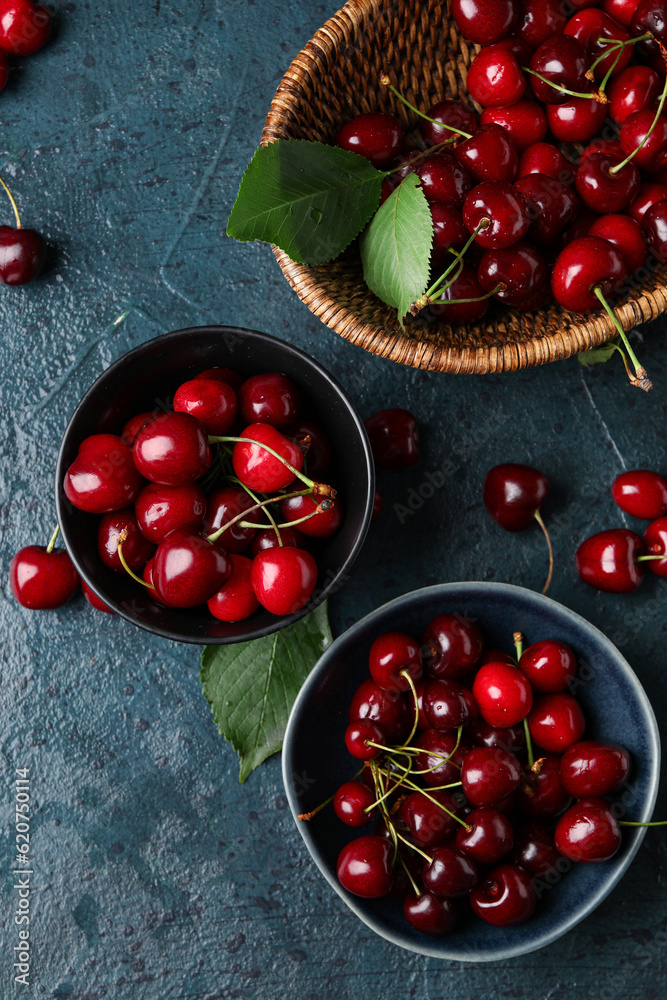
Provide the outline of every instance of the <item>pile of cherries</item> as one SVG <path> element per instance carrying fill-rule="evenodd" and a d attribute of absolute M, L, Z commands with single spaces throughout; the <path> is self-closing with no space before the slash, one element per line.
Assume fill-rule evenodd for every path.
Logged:
<path fill-rule="evenodd" d="M 585 717 L 572 692 L 577 666 L 574 652 L 560 640 L 544 640 L 522 650 L 522 636 L 515 634 L 517 658 L 497 649 L 486 649 L 479 626 L 457 614 L 441 614 L 430 620 L 420 642 L 398 630 L 378 636 L 369 650 L 370 677 L 362 682 L 351 700 L 345 743 L 350 755 L 364 763 L 355 779 L 344 783 L 332 798 L 337 817 L 354 829 L 375 823 L 374 831 L 355 838 L 341 850 L 337 864 L 338 879 L 347 890 L 366 899 L 392 895 L 402 899 L 405 918 L 424 934 L 441 935 L 452 929 L 466 897 L 472 912 L 489 924 L 502 927 L 528 920 L 535 910 L 540 885 L 545 887 L 570 866 L 566 861 L 601 862 L 613 857 L 621 845 L 621 823 L 608 797 L 619 791 L 628 779 L 631 761 L 625 748 L 585 737 Z"/>
<path fill-rule="evenodd" d="M 431 261 L 433 285 L 412 310 L 425 307 L 451 324 L 470 324 L 483 318 L 492 297 L 519 311 L 531 311 L 555 302 L 580 315 L 605 307 L 620 332 L 635 370 L 634 383 L 651 388 L 608 302 L 634 276 L 641 285 L 650 251 L 659 263 L 667 263 L 667 137 L 665 49 L 667 42 L 667 19 L 663 0 L 474 0 L 453 0 L 452 13 L 462 35 L 483 46 L 466 75 L 468 92 L 483 108 L 481 116 L 460 102 L 449 100 L 436 104 L 425 114 L 409 105 L 420 117 L 420 136 L 410 138 L 411 149 L 396 118 L 383 113 L 362 114 L 343 126 L 336 138 L 337 144 L 368 158 L 377 168 L 386 170 L 382 199 L 410 172 L 416 173 L 431 209 L 434 233 Z M 382 83 L 407 104 L 385 76 Z"/>
<path fill-rule="evenodd" d="M 628 515 L 651 522 L 640 537 L 636 532 L 622 528 L 600 531 L 582 542 L 576 553 L 576 568 L 583 581 L 599 590 L 615 593 L 635 592 L 643 580 L 645 567 L 659 577 L 667 577 L 667 480 L 657 473 L 649 470 L 631 470 L 620 474 L 614 481 L 611 492 L 615 503 Z"/>

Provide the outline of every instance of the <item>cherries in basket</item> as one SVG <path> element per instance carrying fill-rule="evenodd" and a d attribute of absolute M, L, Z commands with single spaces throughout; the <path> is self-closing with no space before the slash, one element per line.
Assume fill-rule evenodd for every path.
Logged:
<path fill-rule="evenodd" d="M 516 658 L 501 650 L 486 648 L 480 627 L 458 614 L 439 614 L 428 623 L 420 640 L 398 630 L 378 636 L 368 651 L 369 674 L 352 697 L 345 736 L 346 751 L 361 764 L 360 770 L 329 799 L 340 821 L 362 833 L 344 846 L 336 863 L 339 882 L 351 893 L 368 899 L 391 895 L 401 900 L 406 920 L 420 932 L 430 935 L 445 935 L 467 911 L 493 926 L 506 927 L 530 919 L 538 904 L 538 892 L 576 862 L 604 862 L 621 847 L 623 822 L 609 797 L 622 790 L 631 772 L 630 754 L 622 746 L 586 737 L 586 719 L 573 691 L 577 665 L 575 653 L 561 640 L 542 640 L 523 650 L 523 637 L 515 632 Z M 309 820 L 328 803 L 299 818 Z"/>
<path fill-rule="evenodd" d="M 144 586 L 157 603 L 180 609 L 207 604 L 212 615 L 225 622 L 242 621 L 261 606 L 277 616 L 297 612 L 309 602 L 317 581 L 316 542 L 335 534 L 343 520 L 343 508 L 334 488 L 324 481 L 332 464 L 332 450 L 322 430 L 303 411 L 301 392 L 292 380 L 279 372 L 263 373 L 246 378 L 229 369 L 215 368 L 198 373 L 175 390 L 173 409 L 135 414 L 117 434 L 94 434 L 84 440 L 62 483 L 69 502 L 79 509 L 99 516 L 98 549 L 102 562 L 113 571 L 128 575 L 128 587 Z"/>

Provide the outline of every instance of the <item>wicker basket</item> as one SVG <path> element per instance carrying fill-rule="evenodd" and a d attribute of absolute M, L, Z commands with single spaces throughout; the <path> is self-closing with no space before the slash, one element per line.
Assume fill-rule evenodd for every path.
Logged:
<path fill-rule="evenodd" d="M 314 35 L 295 59 L 280 84 L 267 117 L 262 139 L 263 144 L 282 138 L 301 138 L 330 142 L 344 122 L 363 111 L 386 110 L 397 116 L 407 130 L 415 129 L 417 119 L 379 83 L 380 76 L 387 72 L 395 86 L 416 106 L 426 108 L 447 97 L 467 100 L 466 73 L 476 49 L 459 36 L 446 4 L 428 0 L 351 0 Z M 395 311 L 376 298 L 364 283 L 359 255 L 355 246 L 333 263 L 316 268 L 296 264 L 275 246 L 274 253 L 287 280 L 312 312 L 342 337 L 374 354 L 413 367 L 457 373 L 485 373 L 520 369 L 566 358 L 615 336 L 615 328 L 605 312 L 585 317 L 573 315 L 555 306 L 529 314 L 495 308 L 478 324 L 467 327 L 417 319 L 401 331 Z M 667 311 L 667 267 L 653 269 L 616 310 L 626 331 Z"/>

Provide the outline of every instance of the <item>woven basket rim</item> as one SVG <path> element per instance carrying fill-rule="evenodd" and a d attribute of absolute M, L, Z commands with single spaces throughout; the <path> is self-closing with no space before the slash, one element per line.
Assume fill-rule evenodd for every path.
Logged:
<path fill-rule="evenodd" d="M 604 311 L 568 320 L 570 325 L 526 340 L 475 346 L 448 344 L 445 339 L 424 339 L 409 332 L 390 331 L 363 320 L 334 296 L 315 268 L 293 262 L 282 250 L 273 245 L 273 252 L 287 281 L 313 314 L 344 339 L 373 354 L 410 367 L 460 374 L 490 373 L 523 369 L 567 358 L 608 341 L 618 332 L 610 318 Z M 330 17 L 295 57 L 283 77 L 270 106 L 262 133 L 261 146 L 288 136 L 287 121 L 292 111 L 296 96 L 307 97 L 302 81 L 320 69 L 320 62 L 335 60 L 338 43 L 351 31 L 368 23 L 387 0 L 348 0 L 343 7 Z M 663 283 L 652 291 L 645 291 L 614 307 L 615 314 L 626 332 L 667 312 L 667 271 L 659 267 Z M 560 310 L 564 317 L 573 315 Z"/>

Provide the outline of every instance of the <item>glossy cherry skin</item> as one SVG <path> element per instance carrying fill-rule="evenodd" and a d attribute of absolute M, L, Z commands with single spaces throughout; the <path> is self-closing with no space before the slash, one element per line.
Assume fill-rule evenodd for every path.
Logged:
<path fill-rule="evenodd" d="M 473 685 L 473 694 L 478 703 L 481 716 L 491 726 L 505 728 L 513 726 L 524 719 L 532 706 L 532 690 L 526 675 L 513 665 L 501 662 L 486 664 L 478 670 Z"/>
<path fill-rule="evenodd" d="M 408 923 L 422 934 L 435 937 L 445 935 L 454 928 L 456 921 L 456 911 L 455 904 L 449 899 L 438 897 L 429 892 L 422 892 L 418 897 L 411 891 L 404 899 L 403 912 Z"/>
<path fill-rule="evenodd" d="M 366 785 L 358 781 L 348 781 L 341 785 L 335 793 L 333 803 L 335 813 L 338 818 L 347 825 L 356 828 L 366 825 L 375 818 L 376 810 L 369 810 L 376 798 L 373 791 Z"/>
<path fill-rule="evenodd" d="M 523 302 L 543 286 L 547 278 L 547 266 L 543 256 L 531 243 L 524 241 L 504 249 L 486 251 L 478 266 L 478 279 L 484 291 L 492 291 L 500 283 L 504 286 L 494 294 L 497 299 L 511 306 Z"/>
<path fill-rule="evenodd" d="M 25 284 L 34 279 L 41 271 L 46 258 L 46 245 L 42 236 L 34 229 L 14 228 L 3 224 L 0 228 L 0 282 L 10 286 L 17 286 Z"/>
<path fill-rule="evenodd" d="M 642 185 L 638 194 L 628 209 L 628 214 L 639 223 L 642 224 L 645 214 L 656 204 L 667 199 L 667 183 L 656 181 L 649 181 Z M 649 235 L 645 231 L 645 234 L 650 243 Z"/>
<path fill-rule="evenodd" d="M 261 445 L 267 445 L 299 472 L 303 465 L 303 454 L 300 448 L 270 424 L 262 423 L 254 423 L 245 428 L 240 437 L 250 439 L 248 443 L 244 441 L 235 443 L 232 455 L 232 463 L 236 475 L 250 490 L 266 493 L 273 493 L 290 485 L 294 478 L 294 472 Z"/>
<path fill-rule="evenodd" d="M 125 573 L 126 571 L 120 559 L 118 548 L 121 532 L 125 531 L 127 536 L 122 545 L 123 557 L 132 571 L 138 572 L 155 553 L 155 545 L 148 541 L 141 532 L 133 509 L 127 509 L 122 511 L 107 513 L 102 516 L 98 525 L 97 544 L 101 560 L 107 567 L 119 573 Z"/>
<path fill-rule="evenodd" d="M 49 554 L 45 546 L 31 545 L 19 550 L 12 559 L 9 572 L 10 586 L 15 599 L 24 607 L 33 610 L 48 610 L 55 609 L 65 604 L 76 592 L 79 586 L 79 576 L 66 549 L 55 549 Z"/>
<path fill-rule="evenodd" d="M 251 583 L 256 596 L 262 606 L 271 613 L 277 615 L 292 614 L 302 610 L 311 598 L 317 582 L 318 571 L 316 562 L 312 555 L 307 551 L 290 547 L 278 547 L 261 551 L 253 560 L 251 572 Z"/>
<path fill-rule="evenodd" d="M 606 298 L 614 295 L 621 287 L 627 276 L 627 265 L 620 251 L 614 245 L 603 239 L 593 236 L 586 236 L 574 240 L 561 251 L 554 265 L 551 281 L 552 291 L 558 303 L 566 309 L 579 313 L 587 313 L 600 309 L 601 305 L 593 291 L 594 287 L 599 287 Z"/>
<path fill-rule="evenodd" d="M 626 28 L 630 27 L 631 22 L 640 0 L 604 0 L 600 5 L 604 13 Z"/>
<path fill-rule="evenodd" d="M 431 203 L 430 208 L 433 225 L 433 241 L 431 263 L 431 267 L 433 275 L 442 273 L 452 263 L 453 257 L 447 252 L 450 248 L 461 249 L 469 238 L 469 234 L 464 224 L 460 211 L 450 206 L 439 203 Z"/>
<path fill-rule="evenodd" d="M 356 117 L 342 127 L 335 138 L 336 145 L 365 157 L 378 169 L 389 167 L 404 148 L 404 133 L 397 120 L 391 115 L 379 112 L 370 112 Z"/>
<path fill-rule="evenodd" d="M 240 514 L 247 511 L 256 503 L 244 489 L 234 486 L 225 486 L 214 489 L 208 496 L 204 525 L 206 534 L 212 534 L 222 526 L 227 524 Z M 246 550 L 255 537 L 258 529 L 240 527 L 238 521 L 224 531 L 220 537 L 219 542 L 229 553 L 240 553 Z M 260 525 L 266 523 L 263 513 L 259 510 L 252 510 L 239 520 Z"/>
<path fill-rule="evenodd" d="M 306 495 L 283 500 L 280 504 L 280 509 L 285 522 L 295 521 L 305 517 L 309 518 L 299 523 L 299 529 L 305 536 L 320 538 L 330 537 L 338 531 L 343 521 L 343 511 L 341 503 L 337 498 L 324 500 L 327 509 L 314 514 L 323 498 Z"/>
<path fill-rule="evenodd" d="M 517 176 L 519 157 L 517 149 L 508 132 L 498 124 L 490 124 L 482 128 L 469 139 L 458 144 L 454 152 L 456 159 L 467 168 L 473 180 L 478 182 L 513 181 Z"/>
<path fill-rule="evenodd" d="M 563 812 L 571 802 L 571 795 L 563 786 L 560 773 L 560 757 L 554 754 L 545 754 L 536 760 L 533 768 L 527 769 L 517 795 L 517 808 L 526 815 L 538 818 L 551 818 Z"/>
<path fill-rule="evenodd" d="M 583 98 L 570 98 L 565 104 L 547 106 L 547 117 L 549 129 L 555 138 L 563 142 L 586 142 L 598 133 L 602 127 L 606 117 L 605 106 L 594 100 Z"/>
<path fill-rule="evenodd" d="M 528 44 L 532 49 L 536 49 L 545 41 L 555 35 L 560 35 L 567 22 L 566 7 L 561 0 L 519 0 L 520 15 L 516 31 L 517 36 Z"/>
<path fill-rule="evenodd" d="M 646 212 L 642 219 L 642 231 L 646 239 L 651 252 L 660 263 L 667 263 L 667 200 L 655 202 Z"/>
<path fill-rule="evenodd" d="M 475 747 L 463 756 L 461 771 L 461 778 L 464 795 L 473 806 L 495 806 L 518 788 L 522 777 L 522 768 L 517 758 L 499 748 Z"/>
<path fill-rule="evenodd" d="M 238 401 L 236 393 L 232 387 L 222 381 L 199 378 L 183 383 L 176 391 L 173 405 L 176 412 L 188 413 L 201 422 L 209 435 L 222 435 L 228 433 L 235 422 L 238 410 Z"/>
<path fill-rule="evenodd" d="M 429 202 L 442 202 L 458 208 L 462 206 L 465 197 L 474 184 L 467 170 L 452 156 L 445 153 L 433 153 L 422 160 L 415 168 L 415 172 L 420 179 L 423 192 Z"/>
<path fill-rule="evenodd" d="M 548 825 L 542 820 L 530 818 L 515 826 L 514 831 L 514 846 L 509 856 L 508 860 L 526 870 L 532 876 L 543 877 L 559 871 L 558 864 L 562 862 L 562 857 L 555 848 L 553 834 Z"/>
<path fill-rule="evenodd" d="M 341 884 L 347 891 L 364 898 L 378 898 L 386 895 L 391 891 L 393 880 L 393 871 L 391 863 L 393 852 L 393 845 L 387 838 L 375 835 L 367 835 L 354 840 L 343 848 L 339 855 L 337 863 L 337 875 Z"/>
<path fill-rule="evenodd" d="M 511 926 L 528 920 L 536 908 L 537 898 L 529 873 L 517 865 L 505 863 L 493 869 L 470 893 L 470 904 L 475 914 L 489 924 L 499 927 Z"/>
<path fill-rule="evenodd" d="M 519 178 L 532 174 L 542 174 L 558 180 L 563 184 L 572 184 L 574 177 L 574 169 L 557 147 L 548 142 L 539 142 L 530 145 L 521 154 L 518 172 Z"/>
<path fill-rule="evenodd" d="M 577 571 L 582 580 L 590 586 L 609 593 L 630 593 L 638 588 L 644 576 L 643 563 L 637 562 L 637 556 L 645 554 L 642 539 L 635 533 L 626 529 L 610 529 L 595 534 L 581 543 L 576 552 L 575 561 Z"/>
<path fill-rule="evenodd" d="M 428 307 L 432 316 L 454 326 L 460 324 L 465 325 L 473 323 L 482 318 L 488 310 L 490 302 L 489 298 L 483 298 L 484 291 L 479 282 L 476 271 L 469 265 L 464 264 L 460 274 L 442 294 L 437 304 Z M 482 299 L 478 301 L 458 302 L 459 299 L 469 300 Z"/>
<path fill-rule="evenodd" d="M 562 34 L 553 36 L 542 43 L 532 57 L 529 69 L 540 76 L 530 75 L 530 86 L 536 98 L 543 103 L 556 105 L 569 102 L 570 95 L 563 93 L 558 87 L 577 92 L 581 92 L 588 89 L 585 74 L 590 61 L 583 46 L 574 38 L 568 35 Z"/>
<path fill-rule="evenodd" d="M 484 107 L 510 106 L 518 101 L 526 90 L 527 82 L 515 55 L 505 47 L 490 46 L 481 50 L 474 59 L 467 76 L 467 86 L 469 94 Z"/>
<path fill-rule="evenodd" d="M 132 460 L 132 452 L 117 435 L 97 434 L 86 438 L 82 443 L 77 456 L 66 472 L 63 485 L 65 494 L 70 503 L 78 509 L 92 513 L 103 513 L 122 509 L 132 504 L 140 492 L 142 480 Z"/>
<path fill-rule="evenodd" d="M 466 727 L 466 734 L 474 745 L 495 748 L 499 748 L 516 755 L 525 748 L 525 738 L 523 726 L 519 725 L 510 727 L 493 727 L 482 718 L 478 718 Z"/>
<path fill-rule="evenodd" d="M 135 503 L 135 512 L 139 530 L 147 540 L 157 545 L 172 531 L 179 528 L 190 529 L 198 528 L 203 521 L 206 510 L 206 497 L 201 487 L 195 483 L 179 486 L 166 486 L 150 483 L 142 489 Z"/>
<path fill-rule="evenodd" d="M 491 468 L 485 478 L 483 490 L 483 500 L 485 508 L 494 521 L 507 531 L 515 532 L 524 530 L 534 523 L 535 512 L 540 509 L 550 492 L 550 483 L 546 476 L 537 469 L 516 463 L 505 463 Z"/>
<path fill-rule="evenodd" d="M 454 136 L 453 129 L 473 135 L 479 130 L 479 121 L 473 109 L 459 102 L 448 100 L 437 103 L 428 110 L 428 117 L 434 121 L 420 119 L 419 127 L 424 138 L 429 145 L 436 145 Z M 442 125 L 434 124 L 441 121 Z"/>
<path fill-rule="evenodd" d="M 239 388 L 239 397 L 241 417 L 245 424 L 267 423 L 282 430 L 288 427 L 298 419 L 301 407 L 301 395 L 298 388 L 292 379 L 280 373 L 272 372 L 251 376 Z"/>
<path fill-rule="evenodd" d="M 519 18 L 519 6 L 517 0 L 452 0 L 451 11 L 457 26 L 465 38 L 471 42 L 485 46 L 489 46 L 513 33 Z"/>
<path fill-rule="evenodd" d="M 528 724 L 531 737 L 535 743 L 545 751 L 557 754 L 561 754 L 575 743 L 581 740 L 585 730 L 585 718 L 581 707 L 574 697 L 567 693 L 541 695 L 537 698 L 528 716 Z"/>
<path fill-rule="evenodd" d="M 85 582 L 84 580 L 81 580 L 81 587 L 83 595 L 86 600 L 94 609 L 113 616 L 116 613 L 104 603 Z"/>
<path fill-rule="evenodd" d="M 616 854 L 621 845 L 621 830 L 608 802 L 598 797 L 588 797 L 577 802 L 568 809 L 558 821 L 554 837 L 556 849 L 563 855 L 573 861 L 588 862 L 602 862 L 608 860 Z"/>
<path fill-rule="evenodd" d="M 398 631 L 393 631 L 382 634 L 374 640 L 369 653 L 369 671 L 376 684 L 383 689 L 405 692 L 410 689 L 409 679 L 402 672 L 407 672 L 412 680 L 418 680 L 422 674 L 422 655 L 420 646 L 408 634 Z"/>
<path fill-rule="evenodd" d="M 250 553 L 252 557 L 256 556 L 259 552 L 265 549 L 277 547 L 280 545 L 276 532 L 272 528 L 257 531 L 250 547 Z M 282 528 L 280 531 L 280 538 L 282 545 L 297 548 L 308 548 L 308 543 L 306 537 L 296 528 Z M 245 531 L 248 529 L 237 529 L 241 531 Z M 233 527 L 230 531 L 234 531 Z"/>
<path fill-rule="evenodd" d="M 527 205 L 531 224 L 526 238 L 540 246 L 551 247 L 556 239 L 570 224 L 575 218 L 579 205 L 578 199 L 570 187 L 549 175 L 537 173 L 532 173 L 515 181 L 515 187 L 523 196 Z"/>
<path fill-rule="evenodd" d="M 591 796 L 606 796 L 620 791 L 627 781 L 630 773 L 631 761 L 628 751 L 620 746 L 599 741 L 590 740 L 576 743 L 567 750 L 560 761 L 560 776 L 563 787 L 578 800 Z"/>
<path fill-rule="evenodd" d="M 662 89 L 660 78 L 654 70 L 647 66 L 628 66 L 622 73 L 611 81 L 608 92 L 610 117 L 618 124 L 622 125 L 628 117 L 637 112 L 654 107 L 655 112 L 655 102 Z"/>
<path fill-rule="evenodd" d="M 606 52 L 610 53 L 599 62 L 594 71 L 596 78 L 601 81 L 610 70 L 613 77 L 623 71 L 632 57 L 633 46 L 627 46 L 622 50 L 614 49 L 610 52 L 609 44 L 602 44 L 599 39 L 629 40 L 631 36 L 627 30 L 601 11 L 594 9 L 587 9 L 573 16 L 566 25 L 564 33 L 577 39 L 586 51 L 591 63 Z"/>
<path fill-rule="evenodd" d="M 148 586 L 146 592 L 154 602 L 167 608 L 169 605 L 160 594 L 156 586 L 153 576 L 153 572 L 155 561 L 154 556 L 145 565 L 141 575 L 143 579 Z"/>
<path fill-rule="evenodd" d="M 624 155 L 628 156 L 636 151 L 632 163 L 645 170 L 651 171 L 656 167 L 658 157 L 667 147 L 667 115 L 661 114 L 656 121 L 655 109 L 648 108 L 633 113 L 627 117 L 621 127 L 620 142 Z"/>
<path fill-rule="evenodd" d="M 24 56 L 32 54 L 45 45 L 51 35 L 52 25 L 52 15 L 45 5 L 26 0 L 0 0 L 0 49 L 13 56 Z"/>
<path fill-rule="evenodd" d="M 165 412 L 157 415 L 140 429 L 134 441 L 132 453 L 135 466 L 141 475 L 153 482 L 165 485 L 180 485 L 193 482 L 205 474 L 210 466 L 211 458 L 206 429 L 196 418 L 186 413 Z"/>
<path fill-rule="evenodd" d="M 665 65 L 658 42 L 667 47 L 667 14 L 663 0 L 641 0 L 636 9 L 631 20 L 629 29 L 633 38 L 649 32 L 653 35 L 653 39 L 642 42 L 637 45 L 638 52 L 648 60 L 656 71 L 664 77 Z"/>
<path fill-rule="evenodd" d="M 159 545 L 154 557 L 153 575 L 154 583 L 161 596 L 169 606 L 183 608 L 194 607 L 204 603 L 220 590 L 232 573 L 232 562 L 226 551 L 218 545 L 209 543 L 203 536 L 192 531 L 178 530 L 168 535 Z"/>
<path fill-rule="evenodd" d="M 634 470 L 621 473 L 613 482 L 611 492 L 615 503 L 625 512 L 635 517 L 649 520 L 653 520 L 667 514 L 667 480 L 655 472 L 648 470 Z"/>
<path fill-rule="evenodd" d="M 309 477 L 317 481 L 322 481 L 322 477 L 329 471 L 333 460 L 333 453 L 329 441 L 319 426 L 309 420 L 300 420 L 285 429 L 284 433 L 286 437 L 295 442 L 302 450 L 304 457 L 303 469 Z"/>
<path fill-rule="evenodd" d="M 438 896 L 449 898 L 457 898 L 466 895 L 478 880 L 478 872 L 476 864 L 469 855 L 453 847 L 447 846 L 440 846 L 431 850 L 430 855 L 432 860 L 428 863 L 425 859 L 422 870 L 422 878 L 426 889 Z"/>
<path fill-rule="evenodd" d="M 374 759 L 382 752 L 379 746 L 373 744 L 380 744 L 384 745 L 385 737 L 384 733 L 380 726 L 368 718 L 351 721 L 346 729 L 344 738 L 347 750 L 356 759 L 366 761 Z"/>
<path fill-rule="evenodd" d="M 547 134 L 547 118 L 542 106 L 532 100 L 524 98 L 511 106 L 490 108 L 484 110 L 480 119 L 482 126 L 494 123 L 500 126 L 508 132 L 519 154 L 534 143 L 543 141 Z"/>
<path fill-rule="evenodd" d="M 628 273 L 632 275 L 645 265 L 648 254 L 648 246 L 640 225 L 627 214 L 611 214 L 602 216 L 594 221 L 589 230 L 588 235 L 596 236 L 609 241 L 619 249 L 627 265 Z"/>
<path fill-rule="evenodd" d="M 410 467 L 418 461 L 420 455 L 418 426 L 415 418 L 409 411 L 399 408 L 391 408 L 376 412 L 364 421 L 376 464 L 381 468 L 402 469 Z"/>
<path fill-rule="evenodd" d="M 575 676 L 577 665 L 575 655 L 568 645 L 556 640 L 544 640 L 530 646 L 523 652 L 519 662 L 519 668 L 525 675 L 534 691 L 541 693 L 560 693 L 566 690 Z"/>
<path fill-rule="evenodd" d="M 645 564 L 653 574 L 663 577 L 667 577 L 667 517 L 661 517 L 652 522 L 644 532 L 643 539 L 647 554 L 654 555 L 665 555 L 664 559 L 647 561 Z"/>
<path fill-rule="evenodd" d="M 231 553 L 232 573 L 228 580 L 216 594 L 207 601 L 208 608 L 212 615 L 219 620 L 229 623 L 245 620 L 258 609 L 259 604 L 252 588 L 250 576 L 252 561 L 246 557 L 235 553 Z"/>
<path fill-rule="evenodd" d="M 502 181 L 480 183 L 467 195 L 463 208 L 463 220 L 469 232 L 473 233 L 485 219 L 488 224 L 477 233 L 476 242 L 486 249 L 498 249 L 508 247 L 520 241 L 529 229 L 530 221 L 527 206 L 523 197 L 510 183 Z"/>
<path fill-rule="evenodd" d="M 408 826 L 412 840 L 420 847 L 427 851 L 434 847 L 439 846 L 451 838 L 459 825 L 454 817 L 462 815 L 462 807 L 453 794 L 445 790 L 436 789 L 425 795 L 418 791 L 412 792 L 400 805 L 399 816 Z"/>
<path fill-rule="evenodd" d="M 472 720 L 477 713 L 477 707 L 473 699 L 471 706 L 463 694 L 463 686 L 456 681 L 449 679 L 437 679 L 429 681 L 425 686 L 422 695 L 422 708 L 427 721 L 430 726 L 444 732 L 454 732 L 461 726 Z"/>
<path fill-rule="evenodd" d="M 414 717 L 405 697 L 394 690 L 387 691 L 379 687 L 371 678 L 362 682 L 352 698 L 348 712 L 348 722 L 354 722 L 361 719 L 369 719 L 380 727 L 387 741 L 392 744 L 399 744 L 409 733 Z"/>
<path fill-rule="evenodd" d="M 581 161 L 577 170 L 575 181 L 576 190 L 585 205 L 590 209 L 601 214 L 623 211 L 634 200 L 641 186 L 641 179 L 639 171 L 633 162 L 627 163 L 617 174 L 611 171 L 622 162 L 616 157 L 603 152 L 598 152 L 590 155 Z"/>
<path fill-rule="evenodd" d="M 121 433 L 121 440 L 131 449 L 137 434 L 144 424 L 153 419 L 156 413 L 147 411 L 135 415 L 126 422 Z"/>
<path fill-rule="evenodd" d="M 455 782 L 460 780 L 459 766 L 464 753 L 468 748 L 464 745 L 456 746 L 457 740 L 456 734 L 450 733 L 443 733 L 431 727 L 423 730 L 413 744 L 423 752 L 416 757 L 416 769 L 425 773 L 421 775 L 424 785 L 435 787 Z"/>
<path fill-rule="evenodd" d="M 508 854 L 513 846 L 514 838 L 512 825 L 506 816 L 497 810 L 487 807 L 478 807 L 466 816 L 467 829 L 459 825 L 455 838 L 455 846 L 474 860 L 479 865 L 495 864 Z"/>
<path fill-rule="evenodd" d="M 422 647 L 426 673 L 432 678 L 459 678 L 470 672 L 477 662 L 483 650 L 483 639 L 481 631 L 476 624 L 455 613 L 437 615 L 428 624 L 422 637 Z"/>

